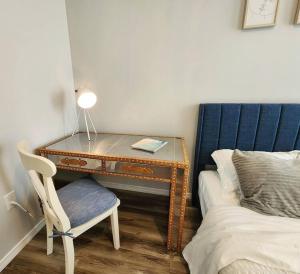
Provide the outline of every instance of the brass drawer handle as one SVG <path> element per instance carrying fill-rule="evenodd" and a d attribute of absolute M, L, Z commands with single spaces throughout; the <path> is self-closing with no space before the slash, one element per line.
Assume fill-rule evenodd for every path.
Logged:
<path fill-rule="evenodd" d="M 121 171 L 125 172 L 134 173 L 138 173 L 146 175 L 153 175 L 154 171 L 151 168 L 147 167 L 146 167 L 137 166 L 135 165 L 126 164 L 121 166 Z"/>
<path fill-rule="evenodd" d="M 87 161 L 80 159 L 76 159 L 62 158 L 60 162 L 65 165 L 71 165 L 78 166 L 82 167 L 87 165 Z"/>

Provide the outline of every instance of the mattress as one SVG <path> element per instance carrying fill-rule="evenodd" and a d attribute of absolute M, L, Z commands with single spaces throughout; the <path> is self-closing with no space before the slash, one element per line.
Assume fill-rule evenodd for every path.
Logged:
<path fill-rule="evenodd" d="M 235 193 L 229 194 L 223 190 L 218 172 L 213 170 L 201 171 L 199 177 L 199 196 L 202 214 L 202 216 L 205 216 L 209 208 L 216 206 L 239 206 L 239 198 Z"/>
<path fill-rule="evenodd" d="M 201 207 L 202 215 L 205 216 L 208 210 L 213 207 L 218 206 L 240 206 L 238 196 L 234 195 L 230 195 L 223 190 L 219 176 L 217 171 L 208 170 L 210 171 L 202 171 L 199 176 L 199 195 Z M 234 262 L 221 270 L 218 274 L 295 274 L 297 273 L 284 271 L 265 266 L 252 262 L 248 260 L 241 259 Z"/>

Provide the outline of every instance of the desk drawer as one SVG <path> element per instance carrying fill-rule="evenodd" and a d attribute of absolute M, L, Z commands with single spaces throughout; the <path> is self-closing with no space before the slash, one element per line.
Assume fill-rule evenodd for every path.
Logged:
<path fill-rule="evenodd" d="M 85 158 L 78 157 L 74 157 L 57 155 L 48 155 L 48 159 L 49 159 L 59 166 L 70 167 L 74 168 L 87 169 L 101 169 L 101 160 Z"/>
<path fill-rule="evenodd" d="M 143 164 L 127 162 L 106 161 L 106 170 L 109 172 L 117 173 L 122 174 L 128 174 L 147 177 L 156 177 L 165 179 L 169 179 L 171 176 L 171 168 L 169 167 L 165 167 L 155 166 L 147 164 Z"/>

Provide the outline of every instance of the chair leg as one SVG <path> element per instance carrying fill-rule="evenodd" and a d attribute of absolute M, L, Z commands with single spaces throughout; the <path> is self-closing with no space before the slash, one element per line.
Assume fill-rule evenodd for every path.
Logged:
<path fill-rule="evenodd" d="M 53 232 L 53 225 L 47 218 L 46 216 L 45 218 L 47 234 L 47 255 L 49 255 L 53 253 L 53 238 L 49 238 L 49 236 L 51 236 Z"/>
<path fill-rule="evenodd" d="M 119 231 L 118 216 L 118 211 L 119 210 L 115 209 L 110 217 L 111 221 L 112 232 L 113 236 L 113 240 L 114 248 L 118 250 L 120 247 Z"/>
<path fill-rule="evenodd" d="M 64 249 L 65 257 L 65 274 L 74 274 L 74 250 L 73 239 L 69 237 L 65 236 L 63 238 L 62 236 Z"/>

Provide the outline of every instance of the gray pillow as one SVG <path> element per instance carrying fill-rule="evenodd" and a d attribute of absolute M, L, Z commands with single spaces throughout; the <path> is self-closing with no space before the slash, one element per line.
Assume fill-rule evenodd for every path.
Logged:
<path fill-rule="evenodd" d="M 300 159 L 280 159 L 277 157 L 257 152 L 243 152 L 235 149 L 232 159 L 238 175 L 242 194 L 241 205 L 242 206 L 263 214 L 296 218 L 300 218 Z"/>

